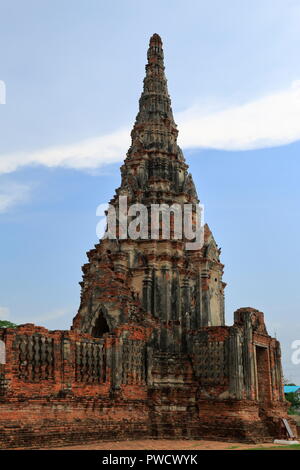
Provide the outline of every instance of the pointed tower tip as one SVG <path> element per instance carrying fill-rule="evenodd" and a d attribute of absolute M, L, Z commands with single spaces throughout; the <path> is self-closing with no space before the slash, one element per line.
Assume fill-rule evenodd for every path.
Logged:
<path fill-rule="evenodd" d="M 161 70 L 163 73 L 164 67 L 164 56 L 163 52 L 162 41 L 160 37 L 157 33 L 156 33 L 151 36 L 150 40 L 149 47 L 147 54 L 148 63 L 146 67 L 146 75 L 156 74 L 157 72 L 156 67 L 158 66 Z"/>
<path fill-rule="evenodd" d="M 156 33 L 155 33 L 151 36 L 150 40 L 150 44 L 154 43 L 158 44 L 156 43 L 162 44 L 162 41 L 160 35 Z"/>

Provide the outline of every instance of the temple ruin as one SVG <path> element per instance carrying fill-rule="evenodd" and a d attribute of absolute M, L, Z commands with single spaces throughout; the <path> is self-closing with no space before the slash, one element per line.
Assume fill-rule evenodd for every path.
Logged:
<path fill-rule="evenodd" d="M 209 227 L 204 225 L 204 242 L 200 249 L 187 250 L 184 239 L 103 238 L 88 253 L 88 262 L 83 267 L 80 307 L 69 331 L 49 330 L 32 324 L 0 329 L 0 448 L 49 446 L 96 441 L 146 438 L 205 439 L 257 442 L 282 437 L 282 418 L 287 418 L 287 405 L 283 391 L 280 343 L 267 334 L 263 313 L 253 308 L 241 308 L 235 312 L 233 326 L 225 326 L 223 267 L 220 258 L 220 250 Z M 121 184 L 110 203 L 116 206 L 119 196 L 126 196 L 130 205 L 139 203 L 149 208 L 151 204 L 199 204 L 198 195 L 182 151 L 177 144 L 178 131 L 174 120 L 165 76 L 164 59 L 161 38 L 155 33 L 150 40 L 143 90 L 139 102 L 139 109 L 131 135 L 132 141 L 121 169 Z"/>

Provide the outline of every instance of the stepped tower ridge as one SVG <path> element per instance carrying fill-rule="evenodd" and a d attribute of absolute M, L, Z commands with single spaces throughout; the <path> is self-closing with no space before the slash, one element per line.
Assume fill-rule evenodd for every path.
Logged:
<path fill-rule="evenodd" d="M 198 198 L 191 175 L 187 173 L 188 168 L 181 150 L 177 143 L 178 130 L 174 120 L 165 74 L 164 59 L 161 37 L 155 34 L 151 37 L 147 56 L 148 60 L 142 93 L 139 102 L 139 109 L 131 135 L 132 142 L 121 170 L 122 176 L 122 185 L 116 194 L 127 194 L 131 201 L 137 201 L 145 203 L 154 202 L 197 202 Z"/>

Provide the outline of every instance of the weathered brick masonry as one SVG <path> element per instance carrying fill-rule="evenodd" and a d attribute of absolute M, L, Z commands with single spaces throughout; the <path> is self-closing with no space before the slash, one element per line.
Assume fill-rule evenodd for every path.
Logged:
<path fill-rule="evenodd" d="M 102 239 L 88 254 L 88 263 L 84 265 L 80 307 L 70 331 L 52 331 L 30 324 L 21 325 L 16 329 L 0 329 L 0 340 L 5 347 L 0 366 L 0 447 L 5 448 L 77 443 L 101 439 L 156 438 L 201 438 L 254 441 L 267 440 L 282 436 L 281 418 L 287 418 L 287 403 L 283 395 L 280 343 L 268 335 L 262 313 L 252 308 L 241 308 L 234 313 L 234 326 L 226 326 L 224 319 L 224 297 L 223 266 L 220 261 L 220 251 L 207 224 L 202 249 L 186 250 L 184 240 L 148 239 Z M 135 124 L 131 134 L 132 142 L 121 170 L 122 182 L 111 202 L 115 207 L 119 196 L 127 196 L 128 204 L 143 203 L 147 208 L 152 204 L 199 204 L 198 196 L 182 152 L 177 143 L 177 127 L 174 121 L 164 73 L 162 42 L 158 35 L 153 35 L 150 42 L 144 87 Z"/>

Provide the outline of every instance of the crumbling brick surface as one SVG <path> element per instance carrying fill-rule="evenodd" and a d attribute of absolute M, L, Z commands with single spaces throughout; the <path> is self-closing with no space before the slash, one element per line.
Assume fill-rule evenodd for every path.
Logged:
<path fill-rule="evenodd" d="M 147 416 L 147 408 L 143 402 L 136 401 L 121 403 L 108 399 L 90 398 L 54 398 L 11 400 L 0 404 L 1 417 L 0 422 L 0 448 L 28 447 L 35 448 L 42 446 L 62 445 L 76 443 L 85 443 L 90 441 L 120 439 L 134 438 L 139 439 L 149 435 Z"/>
<path fill-rule="evenodd" d="M 264 360 L 255 365 L 261 369 L 254 378 L 254 390 L 257 395 L 252 399 L 252 386 L 248 391 L 248 400 L 244 381 L 236 375 L 235 363 L 242 365 L 242 370 L 246 370 L 246 357 L 233 357 L 232 340 L 237 334 L 236 327 L 202 327 L 192 335 L 195 348 L 199 340 L 200 347 L 189 353 L 173 353 L 154 350 L 151 346 L 150 330 L 139 325 L 128 324 L 98 338 L 76 331 L 52 331 L 27 323 L 16 329 L 1 329 L 0 334 L 6 345 L 7 364 L 2 365 L 3 384 L 0 399 L 0 444 L 1 448 L 51 446 L 93 441 L 98 440 L 151 438 L 203 438 L 252 442 L 269 441 L 281 435 L 280 418 L 287 417 L 287 403 L 281 399 L 280 383 L 274 382 L 277 391 L 259 396 L 259 374 L 265 377 L 260 386 L 267 390 L 276 378 Z M 269 361 L 278 346 L 277 341 L 265 335 L 263 340 L 259 338 L 260 349 L 264 343 L 265 358 Z M 252 342 L 247 345 L 247 352 L 254 352 L 258 338 L 252 330 Z M 245 327 L 240 321 L 239 327 L 243 332 Z M 294 424 L 290 419 L 291 427 L 296 431 Z M 276 367 L 275 359 L 271 366 Z"/>

